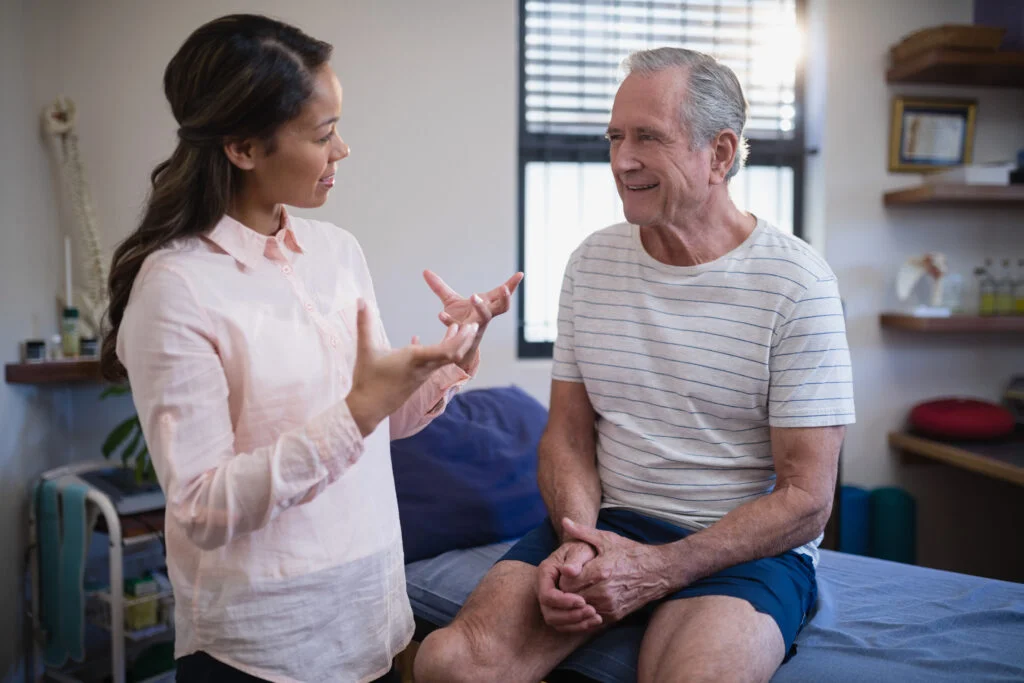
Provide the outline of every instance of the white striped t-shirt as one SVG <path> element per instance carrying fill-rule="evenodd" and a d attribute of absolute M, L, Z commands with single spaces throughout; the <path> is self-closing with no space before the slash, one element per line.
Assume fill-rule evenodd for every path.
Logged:
<path fill-rule="evenodd" d="M 643 249 L 638 225 L 618 224 L 592 234 L 573 252 L 566 269 L 560 301 L 552 378 L 584 383 L 597 416 L 597 459 L 603 492 L 602 507 L 625 507 L 693 530 L 707 527 L 736 507 L 771 492 L 776 481 L 768 427 L 814 427 L 854 423 L 851 366 L 836 278 L 827 264 L 805 243 L 760 220 L 742 245 L 712 262 L 686 267 L 666 265 L 654 259 Z M 817 559 L 818 539 L 796 550 Z"/>

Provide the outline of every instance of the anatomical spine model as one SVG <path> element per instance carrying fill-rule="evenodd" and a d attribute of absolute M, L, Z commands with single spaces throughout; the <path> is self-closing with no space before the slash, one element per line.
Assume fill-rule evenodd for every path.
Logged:
<path fill-rule="evenodd" d="M 77 287 L 72 295 L 73 301 L 63 301 L 64 296 L 58 296 L 61 306 L 77 306 L 80 312 L 80 323 L 83 336 L 98 336 L 101 330 L 102 319 L 108 304 L 107 287 L 108 271 L 98 233 L 89 190 L 78 146 L 78 139 L 75 131 L 76 119 L 76 105 L 69 97 L 61 97 L 43 110 L 42 123 L 44 131 L 54 138 L 59 158 L 62 180 L 69 193 L 84 253 L 80 262 L 82 269 L 87 275 L 87 287 Z"/>

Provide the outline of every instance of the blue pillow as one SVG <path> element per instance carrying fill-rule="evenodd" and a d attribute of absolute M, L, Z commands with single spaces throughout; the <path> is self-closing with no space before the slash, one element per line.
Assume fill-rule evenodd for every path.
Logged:
<path fill-rule="evenodd" d="M 474 390 L 456 395 L 443 414 L 415 436 L 391 442 L 391 454 L 397 492 L 406 562 L 425 559 L 453 549 L 471 547 L 519 537 L 542 521 L 547 513 L 537 485 L 537 445 L 547 422 L 547 409 L 517 386 Z"/>

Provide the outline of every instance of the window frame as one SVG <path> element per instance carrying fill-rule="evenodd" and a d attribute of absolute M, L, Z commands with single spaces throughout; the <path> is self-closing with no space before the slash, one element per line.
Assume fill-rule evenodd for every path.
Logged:
<path fill-rule="evenodd" d="M 525 21 L 527 0 L 519 0 L 518 31 L 517 230 L 518 269 L 525 273 L 526 238 L 525 231 L 525 178 L 527 163 L 538 162 L 610 163 L 608 142 L 601 136 L 590 136 L 528 132 L 526 120 L 526 26 Z M 783 167 L 793 169 L 793 235 L 802 238 L 804 234 L 805 175 L 808 152 L 806 145 L 806 120 L 805 55 L 797 62 L 794 81 L 794 103 L 796 114 L 793 120 L 793 135 L 788 139 L 749 140 L 750 150 L 745 166 Z M 525 339 L 526 290 L 530 285 L 528 273 L 518 289 L 517 334 L 517 358 L 522 359 L 551 359 L 555 342 L 533 342 Z M 806 0 L 795 0 L 796 24 L 806 36 Z"/>

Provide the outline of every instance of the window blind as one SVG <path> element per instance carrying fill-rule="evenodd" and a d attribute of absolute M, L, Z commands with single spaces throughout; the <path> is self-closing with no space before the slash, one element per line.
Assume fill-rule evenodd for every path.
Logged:
<path fill-rule="evenodd" d="M 666 46 L 684 47 L 710 53 L 735 71 L 750 105 L 746 136 L 752 139 L 791 140 L 798 113 L 795 100 L 796 66 L 799 58 L 800 37 L 794 0 L 696 0 L 692 2 L 660 0 L 527 0 L 524 4 L 523 29 L 524 71 L 524 133 L 528 136 L 564 135 L 575 136 L 602 136 L 609 120 L 613 97 L 623 75 L 619 65 L 634 50 Z"/>

